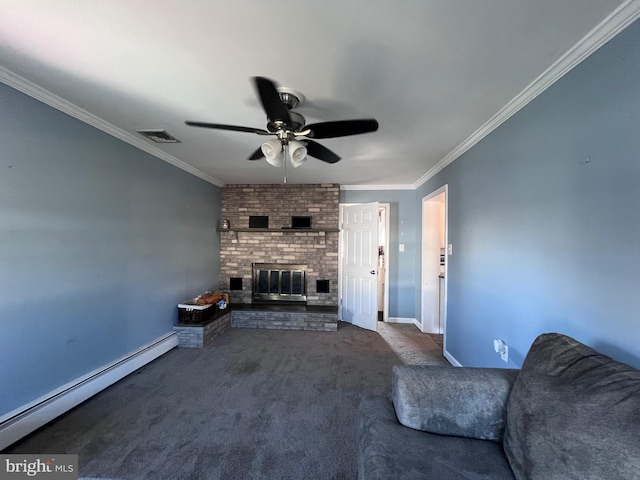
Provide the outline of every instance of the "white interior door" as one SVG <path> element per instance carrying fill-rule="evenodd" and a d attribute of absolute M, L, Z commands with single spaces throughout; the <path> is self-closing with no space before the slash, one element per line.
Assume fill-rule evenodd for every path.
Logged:
<path fill-rule="evenodd" d="M 348 206 L 343 209 L 342 236 L 342 287 L 341 298 L 342 302 L 341 315 L 343 320 L 373 331 L 377 331 L 377 270 L 378 248 L 378 202 Z"/>

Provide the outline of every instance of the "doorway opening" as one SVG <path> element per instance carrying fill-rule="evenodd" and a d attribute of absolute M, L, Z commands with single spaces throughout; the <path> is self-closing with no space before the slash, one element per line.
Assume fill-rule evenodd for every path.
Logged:
<path fill-rule="evenodd" d="M 423 332 L 436 335 L 443 335 L 442 343 L 446 342 L 446 315 L 448 258 L 451 253 L 451 247 L 448 243 L 448 186 L 444 185 L 422 199 L 422 235 L 421 316 L 420 327 Z"/>

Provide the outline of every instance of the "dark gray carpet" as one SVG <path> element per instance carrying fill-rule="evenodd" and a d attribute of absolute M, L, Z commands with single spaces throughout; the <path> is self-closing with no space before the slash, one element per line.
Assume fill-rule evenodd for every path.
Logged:
<path fill-rule="evenodd" d="M 79 453 L 79 476 L 104 479 L 356 479 L 356 411 L 361 398 L 368 393 L 386 393 L 390 392 L 391 366 L 402 362 L 381 335 L 342 323 L 338 332 L 311 332 L 272 330 L 233 329 L 204 349 L 174 349 L 8 449 L 4 453 Z M 415 329 L 414 335 L 428 338 Z"/>

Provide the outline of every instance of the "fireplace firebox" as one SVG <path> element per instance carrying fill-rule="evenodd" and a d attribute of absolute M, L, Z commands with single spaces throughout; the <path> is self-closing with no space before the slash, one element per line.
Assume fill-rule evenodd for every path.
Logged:
<path fill-rule="evenodd" d="M 306 274 L 307 266 L 300 264 L 282 264 L 252 263 L 253 277 L 253 301 L 258 303 L 267 302 L 301 302 L 306 303 L 307 299 L 307 283 Z"/>

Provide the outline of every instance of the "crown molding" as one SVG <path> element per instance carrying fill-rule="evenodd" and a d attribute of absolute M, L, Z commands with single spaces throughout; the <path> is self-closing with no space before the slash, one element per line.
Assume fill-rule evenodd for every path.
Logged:
<path fill-rule="evenodd" d="M 222 187 L 224 183 L 177 158 L 163 151 L 132 134 L 111 124 L 64 99 L 5 68 L 0 65 L 0 82 L 5 84 L 31 97 L 106 133 L 147 153 L 217 186 Z"/>
<path fill-rule="evenodd" d="M 412 187 L 416 189 L 470 149 L 508 119 L 551 86 L 589 56 L 640 17 L 640 0 L 627 0 L 616 9 L 556 61 L 522 91 L 470 136 L 449 153 L 414 183 Z"/>
<path fill-rule="evenodd" d="M 340 185 L 340 190 L 414 190 L 415 188 L 412 184 L 402 184 L 390 185 L 386 185 Z"/>

